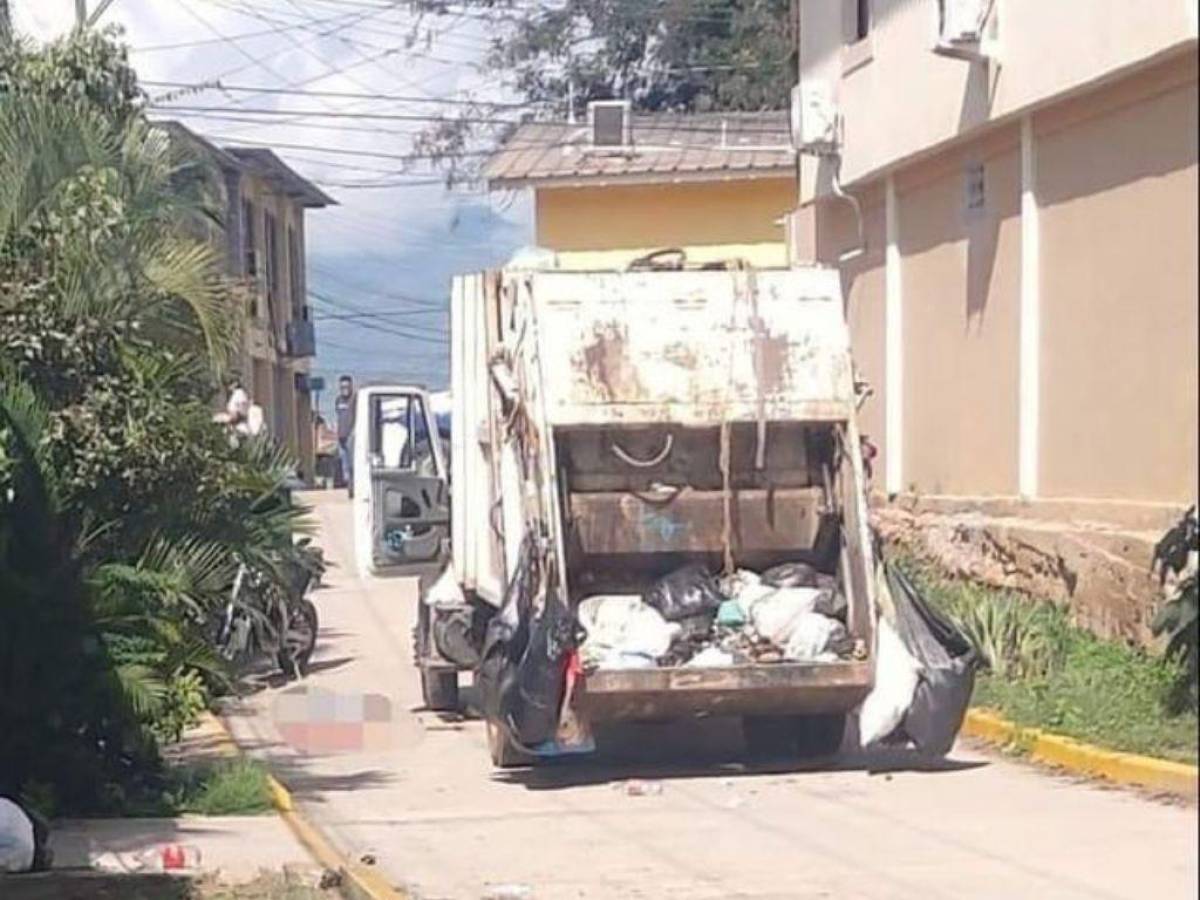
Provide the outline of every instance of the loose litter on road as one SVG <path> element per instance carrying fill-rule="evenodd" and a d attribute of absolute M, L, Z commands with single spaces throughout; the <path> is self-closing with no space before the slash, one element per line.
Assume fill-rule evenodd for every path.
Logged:
<path fill-rule="evenodd" d="M 532 900 L 534 894 L 531 886 L 525 884 L 513 883 L 487 886 L 481 896 L 481 900 Z"/>
<path fill-rule="evenodd" d="M 136 851 L 124 852 L 107 851 L 89 856 L 89 865 L 96 870 L 115 874 L 126 873 L 159 873 L 163 872 L 184 873 L 198 871 L 201 865 L 201 852 L 198 846 L 166 843 Z"/>
<path fill-rule="evenodd" d="M 633 779 L 623 783 L 622 787 L 624 792 L 628 796 L 638 797 L 645 796 L 657 796 L 662 794 L 663 788 L 660 782 L 637 779 Z"/>

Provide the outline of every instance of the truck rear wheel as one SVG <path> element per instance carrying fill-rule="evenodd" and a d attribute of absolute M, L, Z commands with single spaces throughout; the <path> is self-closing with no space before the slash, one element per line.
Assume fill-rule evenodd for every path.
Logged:
<path fill-rule="evenodd" d="M 813 760 L 835 756 L 841 748 L 846 726 L 846 714 L 822 714 L 796 717 L 794 728 L 797 755 L 802 759 Z"/>
<path fill-rule="evenodd" d="M 459 705 L 458 676 L 455 670 L 432 670 L 421 666 L 420 672 L 422 695 L 426 709 L 434 711 L 457 711 Z"/>
<path fill-rule="evenodd" d="M 525 753 L 517 747 L 504 729 L 489 719 L 485 721 L 489 753 L 493 764 L 496 768 L 506 769 L 534 765 L 535 757 Z"/>

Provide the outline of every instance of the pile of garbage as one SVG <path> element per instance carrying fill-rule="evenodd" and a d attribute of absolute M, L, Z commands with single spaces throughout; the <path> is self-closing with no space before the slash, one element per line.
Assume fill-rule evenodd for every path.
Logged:
<path fill-rule="evenodd" d="M 852 638 L 846 627 L 846 600 L 834 578 L 801 561 L 776 566 L 761 573 L 741 569 L 718 580 L 701 564 L 689 564 L 658 580 L 643 594 L 604 594 L 588 597 L 579 604 L 576 616 L 588 636 L 579 649 L 584 669 L 627 669 L 672 666 L 717 667 L 751 663 L 820 662 L 866 658 L 867 650 L 864 641 Z"/>

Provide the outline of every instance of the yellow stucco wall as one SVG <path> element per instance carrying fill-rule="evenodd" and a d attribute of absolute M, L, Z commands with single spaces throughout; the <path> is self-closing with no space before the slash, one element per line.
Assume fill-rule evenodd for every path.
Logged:
<path fill-rule="evenodd" d="M 619 268 L 640 255 L 662 248 L 681 247 L 688 251 L 689 260 L 697 263 L 738 257 L 760 266 L 786 266 L 787 256 L 782 217 L 795 206 L 796 188 L 793 177 L 667 184 L 612 185 L 592 187 L 539 188 L 536 192 L 537 245 L 558 251 L 561 266 L 568 268 Z"/>

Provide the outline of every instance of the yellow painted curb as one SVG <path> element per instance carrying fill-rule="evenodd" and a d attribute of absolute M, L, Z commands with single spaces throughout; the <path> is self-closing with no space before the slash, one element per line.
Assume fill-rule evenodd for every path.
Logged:
<path fill-rule="evenodd" d="M 268 773 L 267 778 L 273 806 L 292 832 L 313 858 L 323 867 L 339 872 L 342 877 L 341 889 L 344 895 L 355 900 L 411 900 L 410 895 L 395 888 L 376 872 L 352 861 L 337 849 L 328 838 L 299 811 L 289 790 L 275 776 Z M 241 755 L 241 750 L 222 719 L 209 713 L 214 730 L 218 732 L 221 752 L 226 755 Z"/>
<path fill-rule="evenodd" d="M 992 743 L 1018 746 L 1027 752 L 1032 760 L 1075 773 L 1103 778 L 1115 783 L 1135 786 L 1191 798 L 1200 796 L 1200 769 L 1192 765 L 1135 754 L 1108 750 L 1066 737 L 1048 733 L 1036 728 L 1019 726 L 990 711 L 972 708 L 967 712 L 961 731 L 962 735 L 978 738 Z"/>

